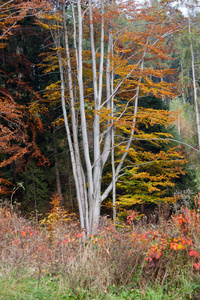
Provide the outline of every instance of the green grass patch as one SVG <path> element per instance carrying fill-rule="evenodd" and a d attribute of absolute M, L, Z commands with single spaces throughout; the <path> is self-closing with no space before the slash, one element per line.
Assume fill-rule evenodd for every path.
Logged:
<path fill-rule="evenodd" d="M 190 280 L 182 274 L 182 276 L 174 281 L 163 286 L 146 286 L 144 290 L 132 287 L 127 287 L 111 285 L 108 290 L 100 293 L 95 293 L 94 291 L 77 287 L 70 288 L 66 279 L 61 276 L 45 276 L 40 279 L 30 276 L 14 273 L 0 277 L 0 299 L 9 300 L 24 300 L 39 299 L 43 300 L 81 299 L 91 299 L 95 300 L 106 299 L 114 300 L 121 299 L 161 300 L 166 300 L 170 299 L 179 300 L 198 300 L 200 293 L 200 280 L 196 279 Z"/>

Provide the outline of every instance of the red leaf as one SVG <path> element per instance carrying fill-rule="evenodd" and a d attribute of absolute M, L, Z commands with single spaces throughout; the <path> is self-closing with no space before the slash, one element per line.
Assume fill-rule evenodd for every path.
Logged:
<path fill-rule="evenodd" d="M 194 263 L 193 265 L 196 270 L 200 270 L 200 263 Z"/>

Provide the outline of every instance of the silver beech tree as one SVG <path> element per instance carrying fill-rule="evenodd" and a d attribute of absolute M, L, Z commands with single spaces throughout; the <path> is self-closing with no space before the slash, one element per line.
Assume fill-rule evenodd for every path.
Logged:
<path fill-rule="evenodd" d="M 123 172 L 123 165 L 129 151 L 133 146 L 135 134 L 138 138 L 137 123 L 139 97 L 152 94 L 157 97 L 173 96 L 173 87 L 163 80 L 174 71 L 160 67 L 160 63 L 168 57 L 169 50 L 165 43 L 168 36 L 179 30 L 179 24 L 173 21 L 173 13 L 167 15 L 167 6 L 159 6 L 159 13 L 153 6 L 142 7 L 133 1 L 98 0 L 94 1 L 73 0 L 47 1 L 52 6 L 39 14 L 38 23 L 51 32 L 54 45 L 50 55 L 46 60 L 51 67 L 46 68 L 46 72 L 59 68 L 60 80 L 46 88 L 46 95 L 51 99 L 60 97 L 62 105 L 63 119 L 69 147 L 80 217 L 81 228 L 88 234 L 96 232 L 99 224 L 100 212 L 102 202 L 108 197 L 109 193 L 113 191 L 113 205 L 115 209 L 115 184 Z M 102 179 L 107 162 L 112 164 L 112 177 L 102 191 Z M 155 123 L 161 122 L 161 116 L 152 115 Z M 60 93 L 54 93 L 53 89 L 60 89 Z M 118 157 L 116 161 L 115 149 L 118 149 Z M 114 208 L 114 217 L 116 213 Z"/>

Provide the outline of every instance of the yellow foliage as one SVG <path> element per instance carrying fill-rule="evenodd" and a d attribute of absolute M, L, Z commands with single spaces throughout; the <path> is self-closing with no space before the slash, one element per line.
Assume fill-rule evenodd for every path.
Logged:
<path fill-rule="evenodd" d="M 53 126 L 55 126 L 59 127 L 64 125 L 64 119 L 62 118 L 58 118 L 56 121 L 52 122 Z"/>
<path fill-rule="evenodd" d="M 47 215 L 48 216 L 39 222 L 42 224 L 48 225 L 47 226 L 49 230 L 52 230 L 57 224 L 71 220 L 71 218 L 73 214 L 69 214 L 68 211 L 64 210 L 61 206 L 60 203 L 62 199 L 61 198 L 58 194 L 55 194 L 51 199 L 51 205 L 53 206 L 51 210 Z"/>

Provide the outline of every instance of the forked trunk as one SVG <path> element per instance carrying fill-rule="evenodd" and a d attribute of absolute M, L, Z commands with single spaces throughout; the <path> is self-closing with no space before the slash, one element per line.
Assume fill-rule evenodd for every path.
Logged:
<path fill-rule="evenodd" d="M 140 56 L 138 63 L 127 69 L 127 74 L 122 74 L 122 78 L 114 83 L 114 46 L 116 41 L 113 32 L 114 28 L 111 22 L 109 25 L 107 38 L 105 38 L 107 21 L 106 17 L 107 9 L 103 5 L 111 5 L 111 1 L 100 0 L 98 6 L 96 1 L 89 0 L 88 2 L 79 0 L 70 2 L 72 11 L 73 29 L 72 42 L 68 33 L 65 8 L 63 5 L 62 19 L 64 31 L 64 51 L 61 46 L 62 42 L 56 44 L 60 71 L 61 91 L 61 99 L 65 126 L 69 145 L 72 167 L 76 190 L 81 227 L 88 237 L 88 234 L 97 234 L 100 218 L 100 210 L 102 201 L 106 199 L 109 193 L 113 191 L 113 217 L 116 218 L 116 211 L 115 207 L 116 199 L 115 191 L 116 187 L 115 185 L 120 175 L 121 170 L 132 142 L 135 129 L 138 107 L 139 94 L 142 81 L 145 55 L 149 53 L 149 46 L 153 47 L 161 40 L 156 38 L 154 42 L 151 41 L 151 31 L 146 39 L 145 37 L 146 42 L 143 46 L 143 55 Z M 114 150 L 115 144 L 114 127 L 116 122 L 122 117 L 131 101 L 134 101 L 134 110 L 132 118 L 132 126 L 129 138 L 120 159 L 116 163 Z M 123 86 L 124 82 L 132 76 L 136 78 L 137 84 L 134 89 L 134 93 L 129 100 L 123 111 L 115 119 L 115 109 L 114 104 L 115 96 Z M 88 92 L 85 86 L 85 64 L 87 60 L 83 57 L 85 50 L 83 47 L 83 41 L 87 43 L 88 51 L 92 56 L 88 59 L 91 61 L 90 86 L 91 91 L 88 97 Z M 112 179 L 103 192 L 101 189 L 103 170 L 109 158 L 112 166 Z M 90 99 L 92 102 L 91 108 L 93 116 L 92 132 L 93 146 L 89 145 L 88 132 L 88 126 L 91 126 L 91 118 L 88 124 L 87 112 L 86 108 Z M 95 33 L 94 20 L 93 13 L 98 10 L 98 15 L 100 22 L 100 35 L 96 38 Z M 83 32 L 83 19 L 88 16 L 90 37 L 86 41 Z M 168 33 L 163 33 L 162 38 L 164 38 L 172 33 L 171 29 Z M 105 111 L 109 112 L 109 116 L 105 121 Z M 55 39 L 60 39 L 61 34 L 58 32 Z M 69 49 L 73 43 L 73 50 Z M 67 110 L 66 103 L 68 104 L 69 113 Z M 119 55 L 119 61 L 123 57 Z M 154 24 L 152 24 L 152 31 L 154 28 Z M 105 72 L 105 81 L 103 74 Z M 103 93 L 104 88 L 106 93 Z"/>

